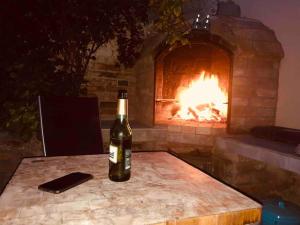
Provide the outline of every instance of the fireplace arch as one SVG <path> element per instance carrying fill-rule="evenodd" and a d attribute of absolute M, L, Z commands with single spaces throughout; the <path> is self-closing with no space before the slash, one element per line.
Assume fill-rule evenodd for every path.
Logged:
<path fill-rule="evenodd" d="M 171 48 L 168 46 L 160 46 L 155 61 L 155 124 L 186 124 L 198 126 L 200 122 L 218 122 L 225 123 L 228 117 L 227 113 L 228 103 L 228 93 L 230 89 L 230 85 L 232 68 L 233 53 L 234 47 L 232 46 L 219 36 L 204 31 L 194 30 L 187 36 L 191 44 L 183 46 L 178 46 Z M 206 77 L 202 81 L 211 84 L 210 80 L 206 80 L 213 78 L 207 76 L 213 75 L 218 81 L 219 87 L 226 95 L 226 99 L 220 107 L 227 111 L 221 116 L 218 106 L 208 100 L 206 101 L 205 96 L 213 94 L 218 90 L 208 89 L 201 95 L 204 90 L 197 91 L 197 96 L 191 96 L 191 98 L 199 98 L 199 104 L 193 102 L 194 106 L 186 106 L 186 115 L 178 116 L 177 110 L 181 110 L 183 102 L 178 99 L 181 91 L 188 88 L 191 84 L 197 80 L 204 71 Z M 205 84 L 199 84 L 199 85 L 205 88 Z M 213 92 L 209 94 L 206 92 Z"/>

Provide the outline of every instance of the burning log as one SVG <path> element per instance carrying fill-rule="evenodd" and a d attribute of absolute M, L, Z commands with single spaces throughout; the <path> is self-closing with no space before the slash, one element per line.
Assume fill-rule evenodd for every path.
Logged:
<path fill-rule="evenodd" d="M 211 108 L 212 113 L 217 114 L 215 115 L 220 116 L 220 110 L 219 110 L 215 108 Z"/>
<path fill-rule="evenodd" d="M 200 75 L 198 79 L 194 80 L 185 88 L 181 90 L 177 90 L 176 99 L 178 99 L 178 104 L 172 108 L 171 115 L 172 113 L 173 118 L 179 118 L 185 120 L 193 120 L 211 122 L 218 122 L 226 120 L 227 112 L 227 106 L 223 104 L 228 102 L 228 98 L 227 93 L 220 88 L 219 84 L 219 80 L 217 75 L 211 74 L 206 74 L 204 70 Z M 172 99 L 166 99 L 169 101 L 177 101 Z"/>
<path fill-rule="evenodd" d="M 180 105 L 176 104 L 175 103 L 172 107 L 171 111 L 171 115 L 174 117 L 180 109 Z"/>
<path fill-rule="evenodd" d="M 188 109 L 189 113 L 190 113 L 194 116 L 197 121 L 199 117 L 197 113 L 190 107 Z"/>
<path fill-rule="evenodd" d="M 199 104 L 201 105 L 197 105 L 196 109 L 199 111 L 203 111 L 208 108 L 210 108 L 210 104 Z"/>

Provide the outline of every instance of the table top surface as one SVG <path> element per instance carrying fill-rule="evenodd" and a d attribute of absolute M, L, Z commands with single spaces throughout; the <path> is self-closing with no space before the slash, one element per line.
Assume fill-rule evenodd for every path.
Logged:
<path fill-rule="evenodd" d="M 61 157 L 35 158 L 24 158 L 13 177 L 0 197 L 0 224 L 81 224 L 134 224 L 138 225 L 163 223 L 163 222 L 230 212 L 261 208 L 261 205 L 240 193 L 225 185 L 168 153 L 162 152 L 150 152 L 146 153 L 132 153 L 132 170 L 131 179 L 126 182 L 113 182 L 108 179 L 108 155 L 65 156 Z M 95 178 L 60 194 L 54 194 L 41 191 L 37 189 L 38 185 L 69 173 L 78 171 L 92 174 Z"/>

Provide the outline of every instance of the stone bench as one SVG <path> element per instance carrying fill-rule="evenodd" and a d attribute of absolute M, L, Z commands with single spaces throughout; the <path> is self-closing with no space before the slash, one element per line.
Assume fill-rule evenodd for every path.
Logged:
<path fill-rule="evenodd" d="M 220 137 L 216 139 L 216 148 L 225 152 L 238 154 L 242 156 L 269 164 L 280 168 L 286 170 L 296 173 L 300 175 L 300 156 L 296 152 L 296 146 L 277 142 L 262 139 L 250 136 L 251 135 L 236 135 L 234 136 Z"/>

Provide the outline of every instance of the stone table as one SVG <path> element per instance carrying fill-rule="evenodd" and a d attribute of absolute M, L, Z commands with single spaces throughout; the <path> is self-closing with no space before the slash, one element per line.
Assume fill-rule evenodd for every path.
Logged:
<path fill-rule="evenodd" d="M 235 225 L 255 223 L 261 219 L 261 205 L 166 152 L 149 152 L 145 153 L 133 153 L 132 164 L 132 175 L 130 181 L 118 183 L 108 180 L 108 155 L 71 156 L 39 158 L 24 158 L 0 198 L 0 225 L 38 224 L 49 225 L 70 224 L 83 225 L 87 224 L 116 225 L 130 224 L 139 225 L 145 224 L 166 225 L 195 225 L 226 224 Z M 37 189 L 38 185 L 69 173 L 78 171 L 92 174 L 95 178 L 60 194 L 54 194 L 41 191 Z"/>

